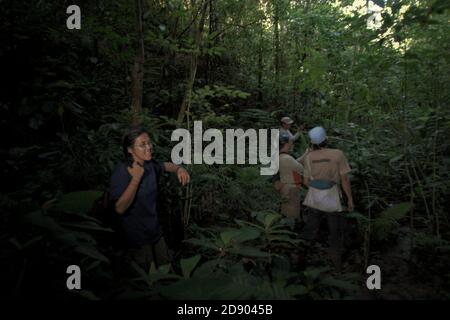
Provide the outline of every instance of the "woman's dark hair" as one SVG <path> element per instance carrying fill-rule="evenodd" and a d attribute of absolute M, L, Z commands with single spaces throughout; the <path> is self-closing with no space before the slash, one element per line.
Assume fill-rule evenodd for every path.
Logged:
<path fill-rule="evenodd" d="M 128 148 L 133 146 L 135 143 L 135 141 L 140 135 L 145 133 L 149 135 L 148 131 L 141 126 L 132 126 L 127 129 L 127 130 L 124 135 L 122 141 L 122 149 L 124 158 L 124 162 L 129 166 L 131 166 L 133 162 L 133 160 L 132 155 L 128 152 Z"/>
<path fill-rule="evenodd" d="M 327 147 L 328 145 L 328 141 L 327 139 L 325 140 L 319 144 L 312 144 L 313 151 L 314 150 L 316 150 Z"/>

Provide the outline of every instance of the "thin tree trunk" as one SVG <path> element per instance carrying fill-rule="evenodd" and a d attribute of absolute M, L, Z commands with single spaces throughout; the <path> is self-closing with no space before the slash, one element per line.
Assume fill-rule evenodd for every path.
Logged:
<path fill-rule="evenodd" d="M 214 0 L 209 0 L 209 31 L 208 29 L 209 37 L 216 30 L 215 27 L 215 21 L 214 4 Z M 206 55 L 206 73 L 205 71 L 206 84 L 213 82 L 212 75 L 212 69 L 213 63 L 212 59 L 210 55 Z M 212 46 L 210 42 L 208 42 L 208 49 L 211 49 Z"/>
<path fill-rule="evenodd" d="M 198 62 L 198 57 L 201 45 L 201 41 L 202 37 L 208 4 L 208 0 L 203 0 L 202 5 L 200 21 L 199 22 L 194 30 L 195 48 L 191 55 L 190 64 L 189 75 L 183 99 L 178 116 L 178 124 L 182 123 L 186 114 L 189 113 L 192 91 L 196 75 Z"/>
<path fill-rule="evenodd" d="M 278 100 L 279 93 L 279 89 L 280 67 L 280 45 L 279 24 L 279 5 L 278 0 L 274 0 L 274 45 L 275 53 L 274 57 L 275 77 L 275 84 L 276 96 Z"/>
<path fill-rule="evenodd" d="M 137 23 L 137 40 L 138 44 L 136 53 L 134 61 L 133 69 L 131 77 L 131 93 L 132 97 L 131 108 L 132 112 L 136 115 L 138 113 L 142 110 L 143 87 L 144 73 L 144 43 L 143 34 L 142 13 L 143 11 L 142 0 L 135 0 L 135 4 Z M 136 118 L 133 120 L 136 121 Z"/>
<path fill-rule="evenodd" d="M 258 103 L 262 104 L 263 98 L 262 78 L 263 76 L 263 45 L 264 47 L 263 34 L 264 36 L 262 21 L 261 19 L 260 32 L 260 34 L 258 54 L 258 82 L 257 86 L 258 90 Z"/>

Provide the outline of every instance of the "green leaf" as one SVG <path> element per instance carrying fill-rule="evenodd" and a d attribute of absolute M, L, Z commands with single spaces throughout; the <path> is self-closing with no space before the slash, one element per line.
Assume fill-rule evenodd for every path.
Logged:
<path fill-rule="evenodd" d="M 192 272 L 197 265 L 201 258 L 201 255 L 196 255 L 186 259 L 182 259 L 180 262 L 183 276 L 185 277 L 183 278 L 189 278 Z"/>
<path fill-rule="evenodd" d="M 256 228 L 261 231 L 264 231 L 264 228 L 258 225 L 247 221 L 237 219 L 233 220 L 240 226 L 244 227 L 246 226 L 250 226 Z"/>
<path fill-rule="evenodd" d="M 291 296 L 300 296 L 308 294 L 309 290 L 305 286 L 301 285 L 291 285 L 285 288 L 285 289 L 287 293 Z"/>
<path fill-rule="evenodd" d="M 90 190 L 92 191 L 85 191 L 73 192 L 62 196 L 57 202 L 50 205 L 50 208 L 60 210 L 64 212 L 87 213 L 93 206 L 96 201 L 104 194 L 100 191 Z"/>
<path fill-rule="evenodd" d="M 83 222 L 81 223 L 61 223 L 62 227 L 63 226 L 74 228 L 77 228 L 86 230 L 90 230 L 108 232 L 113 232 L 115 231 L 109 228 L 105 228 L 100 226 L 96 223 L 92 222 Z"/>
<path fill-rule="evenodd" d="M 189 239 L 184 241 L 184 242 L 191 243 L 191 244 L 200 246 L 211 249 L 215 250 L 219 250 L 219 249 L 216 245 L 211 242 L 207 240 L 197 239 Z"/>
<path fill-rule="evenodd" d="M 349 291 L 354 291 L 358 290 L 358 286 L 348 281 L 337 279 L 331 277 L 327 277 L 321 281 L 321 284 L 328 286 L 334 287 L 342 289 Z"/>
<path fill-rule="evenodd" d="M 402 154 L 403 155 L 399 155 L 394 157 L 389 160 L 389 164 L 392 165 L 393 163 L 398 161 L 402 159 L 404 155 Z"/>
<path fill-rule="evenodd" d="M 222 260 L 220 259 L 212 259 L 214 260 L 209 260 L 197 267 L 194 272 L 193 277 L 205 277 L 211 275 L 214 271 L 218 264 L 219 265 L 220 264 Z"/>
<path fill-rule="evenodd" d="M 22 221 L 25 223 L 28 223 L 39 226 L 53 232 L 54 234 L 59 233 L 66 233 L 68 230 L 59 225 L 53 218 L 47 215 L 44 215 L 42 211 L 38 210 L 30 213 L 23 217 Z"/>
<path fill-rule="evenodd" d="M 404 218 L 409 211 L 413 208 L 413 204 L 408 202 L 404 202 L 395 205 L 392 207 L 382 212 L 382 216 L 388 217 L 394 220 L 398 220 Z"/>
<path fill-rule="evenodd" d="M 251 227 L 242 227 L 244 228 L 237 229 L 233 229 L 222 232 L 220 234 L 221 239 L 225 245 L 225 246 L 229 246 L 233 240 L 234 241 L 238 243 L 256 239 L 260 236 L 260 231 L 255 228 Z"/>
<path fill-rule="evenodd" d="M 280 220 L 282 216 L 278 214 L 267 214 L 264 219 L 264 224 L 266 228 L 268 228 L 272 226 L 276 221 Z"/>
<path fill-rule="evenodd" d="M 299 240 L 295 240 L 290 238 L 286 236 L 269 236 L 268 239 L 271 242 L 277 241 L 278 242 L 285 242 L 290 244 L 293 246 L 295 246 L 302 242 Z"/>
<path fill-rule="evenodd" d="M 84 290 L 84 289 L 82 290 L 73 290 L 72 293 L 84 298 L 88 300 L 100 300 L 93 292 L 89 290 Z"/>
<path fill-rule="evenodd" d="M 258 249 L 250 247 L 244 247 L 242 248 L 237 248 L 239 249 L 233 248 L 228 250 L 229 253 L 245 256 L 250 257 L 257 257 L 264 258 L 272 256 L 269 253 L 261 251 Z"/>
<path fill-rule="evenodd" d="M 306 278 L 311 280 L 312 281 L 316 280 L 321 274 L 331 269 L 328 267 L 311 267 L 307 269 L 303 272 L 303 273 Z"/>
<path fill-rule="evenodd" d="M 354 211 L 345 215 L 346 218 L 354 218 L 360 223 L 365 223 L 369 222 L 369 218 L 366 216 L 358 212 Z"/>
<path fill-rule="evenodd" d="M 144 281 L 148 284 L 149 284 L 150 286 L 151 282 L 149 275 L 133 260 L 132 259 L 131 264 L 132 266 L 137 273 L 141 276 L 140 279 Z"/>
<path fill-rule="evenodd" d="M 75 251 L 95 259 L 109 264 L 109 259 L 107 258 L 93 247 L 83 246 L 77 246 L 76 248 L 75 246 Z"/>

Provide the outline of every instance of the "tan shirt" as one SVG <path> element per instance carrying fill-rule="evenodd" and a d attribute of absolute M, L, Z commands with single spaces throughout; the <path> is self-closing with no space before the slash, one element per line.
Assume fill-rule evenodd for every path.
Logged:
<path fill-rule="evenodd" d="M 309 178 L 318 179 L 330 180 L 339 183 L 340 181 L 340 176 L 349 173 L 351 169 L 348 162 L 346 157 L 341 150 L 335 149 L 324 148 L 324 149 L 315 150 L 310 152 L 305 158 L 305 170 L 304 175 Z"/>
<path fill-rule="evenodd" d="M 290 155 L 282 152 L 279 156 L 279 163 L 280 181 L 285 184 L 292 184 L 301 185 L 301 176 L 303 173 L 303 166 L 296 160 Z"/>

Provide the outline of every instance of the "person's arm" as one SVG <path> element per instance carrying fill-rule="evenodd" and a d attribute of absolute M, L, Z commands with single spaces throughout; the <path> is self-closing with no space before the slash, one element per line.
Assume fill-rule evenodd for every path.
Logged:
<path fill-rule="evenodd" d="M 292 177 L 295 184 L 296 184 L 299 188 L 302 183 L 302 179 L 301 177 L 304 173 L 304 169 L 302 165 L 297 161 L 293 158 L 291 158 L 292 160 L 291 166 L 292 172 Z"/>
<path fill-rule="evenodd" d="M 354 205 L 352 195 L 350 180 L 349 179 L 348 174 L 342 174 L 341 177 L 342 187 L 347 197 L 347 201 L 348 211 L 351 212 L 353 211 Z"/>
<path fill-rule="evenodd" d="M 303 184 L 308 187 L 309 187 L 309 176 L 307 176 L 305 175 L 303 180 Z"/>
<path fill-rule="evenodd" d="M 189 174 L 186 169 L 171 162 L 164 162 L 163 165 L 166 172 L 176 173 L 179 181 L 183 186 L 190 182 L 190 178 Z"/>
<path fill-rule="evenodd" d="M 309 188 L 309 182 L 311 174 L 311 172 L 310 161 L 307 161 L 307 157 L 309 153 L 309 149 L 307 149 L 307 150 L 303 156 L 301 157 L 304 164 L 304 166 L 303 184 Z"/>
<path fill-rule="evenodd" d="M 128 171 L 132 177 L 127 187 L 115 204 L 115 209 L 117 213 L 121 215 L 124 214 L 134 200 L 140 181 L 144 172 L 144 168 L 140 165 L 135 162 L 130 169 L 129 167 Z"/>
<path fill-rule="evenodd" d="M 291 140 L 295 142 L 299 137 L 300 137 L 301 133 L 300 131 L 297 131 L 296 134 L 291 137 Z"/>
<path fill-rule="evenodd" d="M 341 180 L 342 187 L 347 197 L 347 202 L 348 210 L 349 212 L 353 211 L 354 206 L 351 188 L 350 181 L 348 175 L 348 174 L 351 170 L 350 166 L 347 159 L 345 155 L 342 151 L 338 151 L 340 155 L 338 160 L 339 166 L 339 173 Z"/>
<path fill-rule="evenodd" d="M 310 152 L 310 148 L 307 148 L 303 154 L 303 155 L 296 159 L 298 163 L 299 162 L 301 165 L 305 166 L 305 163 L 304 163 L 306 155 Z"/>

